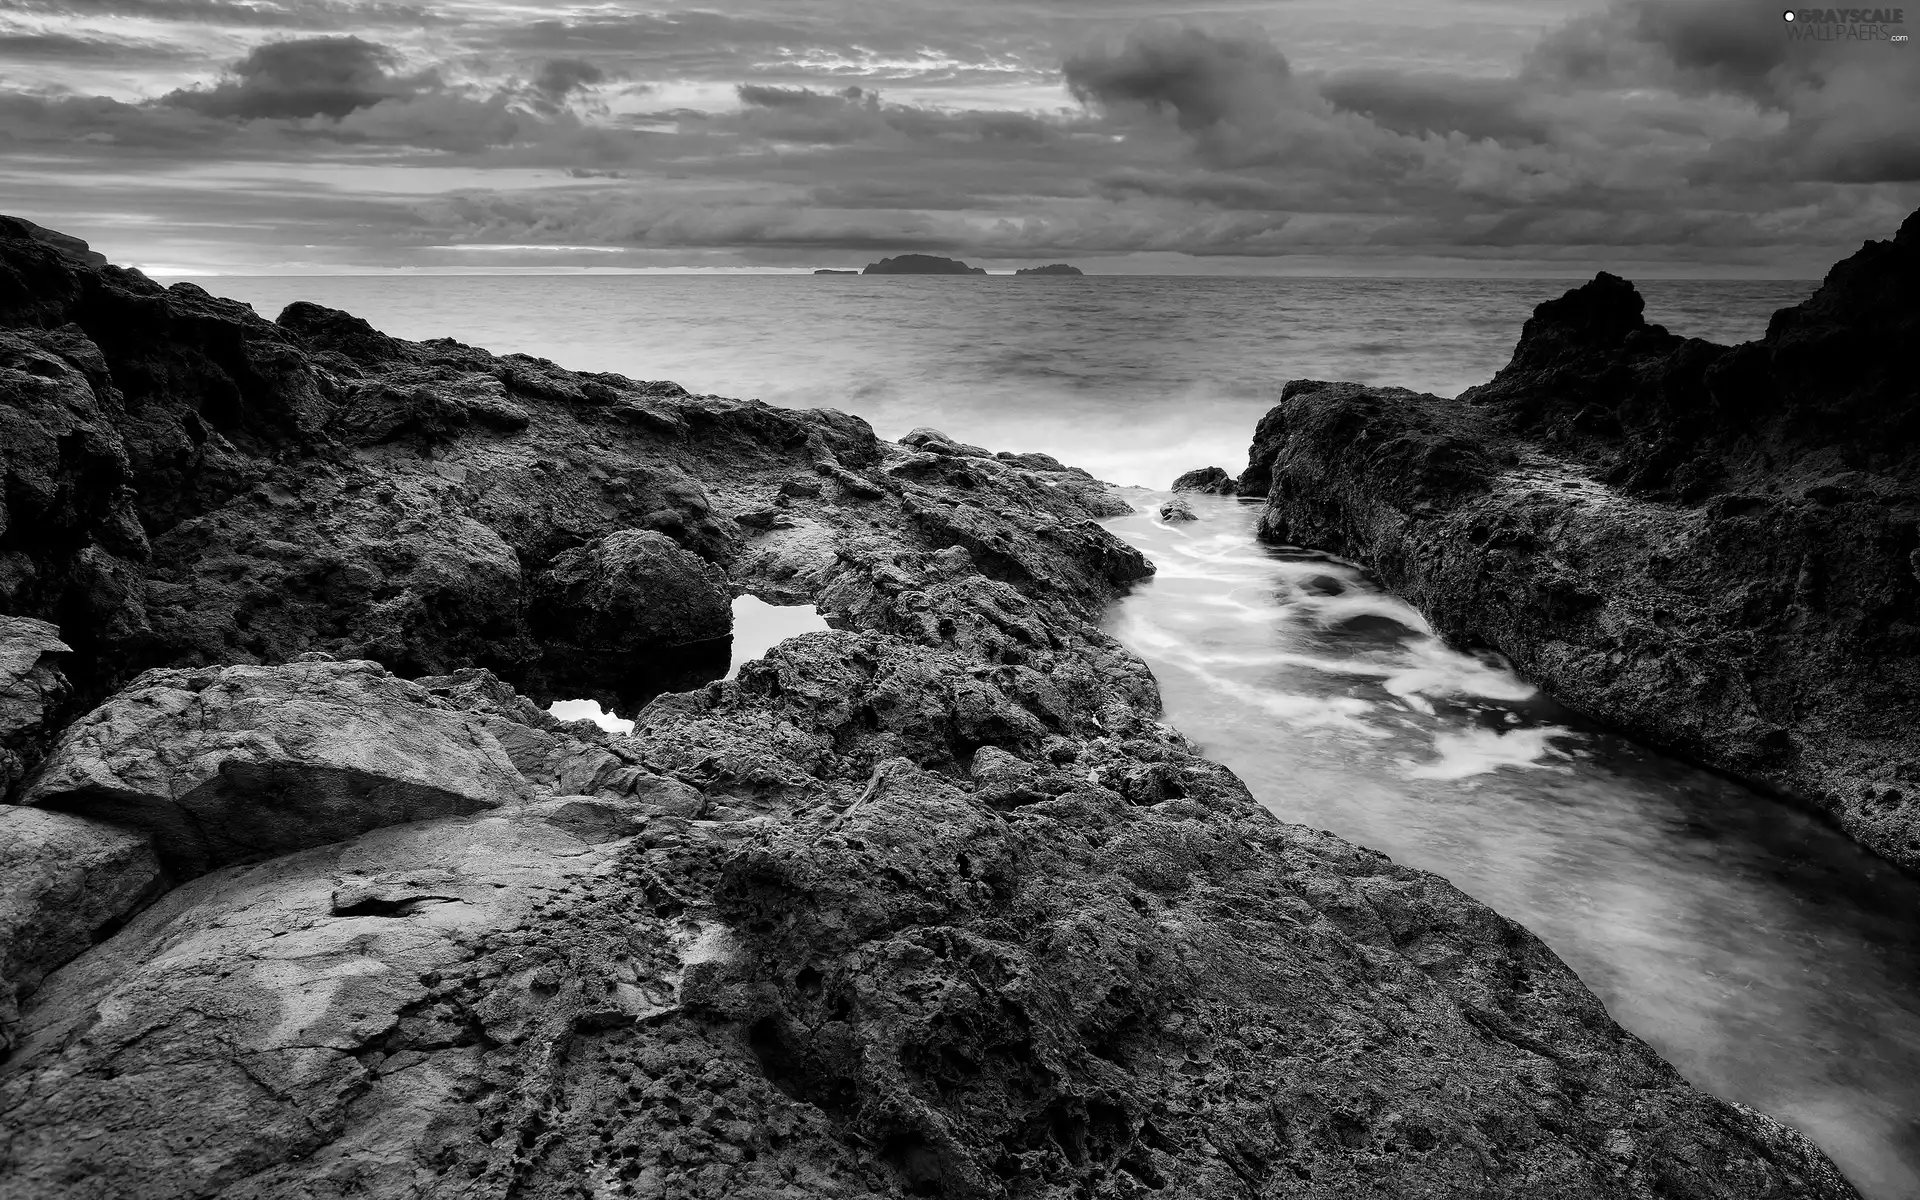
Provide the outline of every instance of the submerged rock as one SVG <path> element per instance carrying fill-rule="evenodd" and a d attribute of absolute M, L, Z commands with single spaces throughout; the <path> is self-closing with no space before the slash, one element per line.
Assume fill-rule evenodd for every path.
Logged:
<path fill-rule="evenodd" d="M 37 371 L 0 376 L 0 411 L 70 453 L 10 459 L 8 501 L 54 521 L 0 526 L 9 611 L 93 613 L 86 628 L 62 627 L 76 686 L 101 707 L 65 731 L 14 809 L 117 867 L 29 886 L 18 912 L 77 895 L 74 912 L 26 922 L 53 939 L 35 970 L 102 936 L 23 997 L 0 1087 L 0 1191 L 40 1197 L 792 1196 L 1485 1195 L 1847 1197 L 1854 1193 L 1793 1130 L 1697 1091 L 1628 1034 L 1541 942 L 1439 879 L 1273 816 L 1162 721 L 1151 672 L 1100 628 L 1108 604 L 1153 567 L 1096 522 L 1127 507 L 1094 479 L 1042 455 L 990 454 L 925 430 L 891 445 L 841 413 L 796 413 L 436 342 L 400 343 L 342 314 L 296 305 L 278 329 L 225 302 L 62 260 L 0 235 L 0 307 Z M 555 686 L 619 695 L 646 648 L 714 628 L 731 592 L 815 606 L 833 628 L 788 640 L 726 679 L 652 697 L 627 737 L 545 714 Z M 193 878 L 147 906 L 138 849 L 151 837 L 157 864 Z M 113 398 L 144 386 L 149 414 L 133 423 Z M 169 428 L 201 449 L 170 458 L 151 449 Z M 133 483 L 105 493 L 75 485 L 88 470 Z"/>
<path fill-rule="evenodd" d="M 1258 427 L 1240 491 L 1267 496 L 1263 534 L 1364 560 L 1451 638 L 1493 645 L 1563 702 L 1653 744 L 1818 806 L 1862 844 L 1907 867 L 1920 868 L 1920 735 L 1920 575 L 1912 558 L 1920 507 L 1920 381 L 1904 349 L 1920 336 L 1920 212 L 1889 242 L 1872 242 L 1833 269 L 1811 299 L 1775 314 L 1764 339 L 1731 349 L 1675 336 L 1645 321 L 1633 286 L 1607 274 L 1535 310 L 1506 369 L 1453 401 L 1395 389 L 1294 380 Z"/>
<path fill-rule="evenodd" d="M 1159 507 L 1158 514 L 1163 521 L 1174 522 L 1191 522 L 1199 519 L 1197 514 L 1188 502 L 1176 497 L 1163 502 Z"/>

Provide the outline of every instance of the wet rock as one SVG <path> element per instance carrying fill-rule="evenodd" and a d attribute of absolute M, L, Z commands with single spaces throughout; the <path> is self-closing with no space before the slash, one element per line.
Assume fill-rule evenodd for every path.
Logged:
<path fill-rule="evenodd" d="M 629 712 L 657 693 L 700 684 L 725 673 L 731 644 L 731 599 L 724 574 L 661 533 L 624 529 L 556 557 L 537 585 L 532 630 L 544 653 L 538 676 L 546 692 L 592 697 L 613 708 Z"/>
<path fill-rule="evenodd" d="M 1180 523 L 1197 521 L 1199 517 L 1190 504 L 1176 497 L 1162 503 L 1157 510 L 1161 520 L 1169 522 Z"/>
<path fill-rule="evenodd" d="M 1222 468 L 1216 466 L 1199 469 L 1182 474 L 1173 483 L 1172 490 L 1178 492 L 1187 491 L 1230 496 L 1237 494 L 1237 482 Z"/>
<path fill-rule="evenodd" d="M 1455 402 L 1394 389 L 1295 380 L 1259 425 L 1241 492 L 1267 494 L 1263 534 L 1365 561 L 1448 637 L 1494 646 L 1561 700 L 1641 739 L 1822 808 L 1859 842 L 1904 866 L 1920 867 L 1920 693 L 1908 683 L 1920 673 L 1920 582 L 1909 561 L 1920 505 L 1920 389 L 1902 348 L 1920 333 L 1920 213 L 1890 242 L 1872 242 L 1833 269 L 1813 297 L 1774 316 L 1765 339 L 1731 348 L 1678 338 L 1646 322 L 1633 286 L 1608 274 L 1535 310 L 1506 369 Z"/>
<path fill-rule="evenodd" d="M 310 662 L 275 668 L 240 667 L 153 671 L 67 730 L 21 795 L 21 803 L 86 815 L 147 831 L 171 874 L 186 878 L 227 863 L 254 860 L 356 835 L 368 829 L 496 807 L 525 797 L 528 787 L 498 743 L 466 715 L 436 706 L 427 690 L 393 677 L 371 662 Z"/>
<path fill-rule="evenodd" d="M 1041 455 L 989 455 L 932 433 L 892 446 L 843 413 L 798 413 L 438 342 L 400 343 L 326 309 L 291 308 L 278 328 L 210 298 L 71 263 L 0 231 L 0 315 L 33 350 L 110 472 L 116 435 L 139 493 L 111 493 L 152 540 L 144 551 L 56 457 L 32 503 L 67 520 L 60 541 L 14 539 L 20 612 L 89 597 L 87 627 L 63 630 L 77 687 L 107 703 L 64 734 L 25 797 L 152 832 L 160 861 L 199 874 L 53 973 L 24 1002 L 0 1091 L 7 1138 L 0 1187 L 41 1198 L 572 1196 L 1080 1196 L 1281 1194 L 1849 1197 L 1852 1192 L 1793 1131 L 1695 1091 L 1609 1018 L 1572 973 L 1532 937 L 1437 879 L 1274 817 L 1162 722 L 1152 672 L 1102 631 L 1108 605 L 1152 566 L 1097 523 L 1128 508 L 1090 476 Z M 735 592 L 816 606 L 833 628 L 787 640 L 737 674 L 647 700 L 627 737 L 551 718 L 551 648 L 579 647 L 567 684 L 618 693 L 648 635 L 680 638 Z M 206 431 L 207 458 L 167 468 L 113 405 L 120 374 L 174 361 L 217 329 L 233 366 L 273 358 L 284 391 Z M 75 298 L 117 291 L 147 306 L 116 329 Z M 193 404 L 154 374 L 150 402 L 182 430 Z M 49 393 L 21 384 L 14 412 L 51 422 Z M 481 419 L 479 404 L 505 397 L 528 421 Z M 424 676 L 410 684 L 357 657 L 366 650 Z M 122 690 L 134 665 L 168 665 Z"/>
<path fill-rule="evenodd" d="M 73 815 L 14 805 L 0 805 L 0 1060 L 11 1050 L 20 1003 L 32 994 L 46 975 L 109 936 L 130 914 L 162 893 L 165 881 L 150 841 L 144 834 Z"/>
<path fill-rule="evenodd" d="M 0 615 L 0 801 L 40 760 L 58 728 L 72 690 L 58 666 L 58 657 L 69 652 L 56 627 L 37 620 Z"/>

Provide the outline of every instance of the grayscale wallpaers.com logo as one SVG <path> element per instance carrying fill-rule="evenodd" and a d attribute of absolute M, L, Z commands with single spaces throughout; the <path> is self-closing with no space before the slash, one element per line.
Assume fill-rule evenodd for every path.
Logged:
<path fill-rule="evenodd" d="M 1871 41 L 1908 42 L 1908 36 L 1904 30 L 1904 8 L 1816 8 L 1784 11 L 1783 16 L 1790 38 L 1796 40 L 1825 41 Z"/>

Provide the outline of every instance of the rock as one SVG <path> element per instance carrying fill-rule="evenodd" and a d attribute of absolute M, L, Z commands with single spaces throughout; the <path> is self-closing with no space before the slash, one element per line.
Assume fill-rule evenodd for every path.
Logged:
<path fill-rule="evenodd" d="M 24 1002 L 0 1091 L 6 1134 L 0 1190 L 39 1198 L 577 1196 L 587 1191 L 686 1196 L 1206 1196 L 1308 1189 L 1319 1195 L 1726 1195 L 1845 1199 L 1852 1189 L 1792 1130 L 1696 1091 L 1622 1029 L 1544 945 L 1440 880 L 1275 818 L 1161 720 L 1153 674 L 1102 629 L 1111 602 L 1153 566 L 1097 523 L 1128 508 L 1092 477 L 1042 456 L 991 456 L 927 431 L 896 446 L 842 413 L 797 413 L 437 342 L 387 340 L 342 314 L 292 309 L 284 326 L 0 236 L 0 318 L 50 372 L 0 404 L 104 471 L 138 481 L 97 509 L 67 460 L 34 460 L 20 477 L 53 481 L 24 500 L 67 523 L 5 529 L 22 605 L 92 603 L 62 669 L 105 705 L 63 735 L 24 797 L 152 830 L 161 860 L 194 877 L 52 974 Z M 550 650 L 577 645 L 567 684 L 616 694 L 648 637 L 682 637 L 737 592 L 816 606 L 833 628 L 784 641 L 737 674 L 648 699 L 628 736 L 553 720 Z M 123 369 L 142 381 L 162 425 L 194 410 L 159 367 L 200 382 L 214 330 L 231 366 L 272 358 L 280 383 L 206 429 L 207 460 L 163 460 L 113 402 Z M 505 397 L 526 425 L 481 420 L 476 403 Z M 424 675 L 408 684 L 353 652 Z M 113 512 L 151 533 L 143 552 Z"/>
<path fill-rule="evenodd" d="M 382 826 L 483 810 L 525 798 L 528 788 L 501 746 L 468 716 L 435 706 L 427 690 L 393 677 L 371 662 L 313 662 L 277 667 L 240 667 L 153 671 L 67 730 L 21 795 L 21 802 L 102 819 L 148 831 L 168 872 L 184 879 L 228 863 L 251 861 L 349 837 Z"/>
<path fill-rule="evenodd" d="M 30 997 L 46 975 L 109 936 L 131 913 L 160 895 L 165 883 L 153 848 L 146 835 L 73 815 L 14 805 L 0 805 L 0 1061 L 11 1051 L 20 1002 Z"/>
<path fill-rule="evenodd" d="M 1197 521 L 1199 517 L 1191 506 L 1185 501 L 1176 497 L 1163 502 L 1158 509 L 1158 515 L 1162 521 L 1179 523 Z"/>
<path fill-rule="evenodd" d="M 971 267 L 960 261 L 936 256 L 919 254 L 906 254 L 883 259 L 868 265 L 862 273 L 868 275 L 984 275 L 988 272 L 983 268 Z"/>
<path fill-rule="evenodd" d="M 55 658 L 69 652 L 56 627 L 38 620 L 0 615 L 0 801 L 40 761 L 57 728 L 72 691 Z"/>
<path fill-rule="evenodd" d="M 1178 477 L 1172 485 L 1173 492 L 1187 491 L 1230 496 L 1237 494 L 1237 486 L 1233 477 L 1220 467 L 1207 467 L 1188 472 Z"/>
<path fill-rule="evenodd" d="M 1920 385 L 1903 348 L 1920 336 L 1920 212 L 1889 242 L 1872 242 L 1833 269 L 1811 299 L 1775 314 L 1764 339 L 1728 349 L 1647 326 L 1633 285 L 1607 274 L 1535 310 L 1507 367 L 1454 402 L 1394 389 L 1294 380 L 1257 430 L 1241 493 L 1266 495 L 1263 535 L 1363 560 L 1450 638 L 1493 646 L 1560 700 L 1637 738 L 1821 808 L 1861 844 L 1909 868 L 1920 868 L 1920 706 L 1920 630 L 1907 615 L 1920 610 L 1920 581 L 1908 559 L 1920 508 Z"/>
<path fill-rule="evenodd" d="M 726 673 L 731 643 L 731 599 L 724 574 L 657 531 L 623 530 L 558 556 L 542 577 L 530 625 L 544 652 L 538 676 L 544 691 L 593 697 L 609 708 L 630 712 L 659 692 L 693 686 Z"/>
<path fill-rule="evenodd" d="M 938 430 L 922 427 L 911 431 L 899 440 L 900 444 L 929 453 L 951 456 L 982 458 L 993 457 L 992 453 L 980 447 L 957 442 Z"/>
<path fill-rule="evenodd" d="M 1038 267 L 1016 269 L 1015 276 L 1081 276 L 1085 273 L 1080 269 L 1072 265 L 1059 263 Z"/>
<path fill-rule="evenodd" d="M 812 273 L 817 276 L 822 275 L 858 275 L 862 273 L 861 271 L 852 269 L 817 269 Z"/>
<path fill-rule="evenodd" d="M 74 236 L 45 228 L 23 218 L 11 217 L 0 217 L 6 224 L 0 231 L 15 236 L 24 236 L 47 245 L 66 258 L 80 265 L 90 267 L 104 267 L 109 261 L 106 256 L 90 249 L 87 242 Z"/>

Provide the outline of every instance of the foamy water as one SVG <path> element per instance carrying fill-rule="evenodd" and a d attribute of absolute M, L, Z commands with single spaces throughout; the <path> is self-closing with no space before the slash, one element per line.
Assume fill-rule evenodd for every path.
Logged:
<path fill-rule="evenodd" d="M 1203 521 L 1171 526 L 1153 515 L 1162 494 L 1129 494 L 1140 512 L 1108 523 L 1161 569 L 1114 610 L 1110 629 L 1154 667 L 1170 721 L 1240 775 L 1277 817 L 1333 832 L 1439 874 L 1542 936 L 1595 991 L 1618 1021 L 1653 1044 L 1694 1083 L 1793 1123 L 1819 1142 L 1868 1196 L 1886 1200 L 1920 1197 L 1920 891 L 1920 885 L 1801 812 L 1594 728 L 1543 696 L 1494 655 L 1461 653 L 1435 638 L 1418 612 L 1372 585 L 1360 569 L 1323 555 L 1255 542 L 1256 503 L 1187 496 Z"/>

